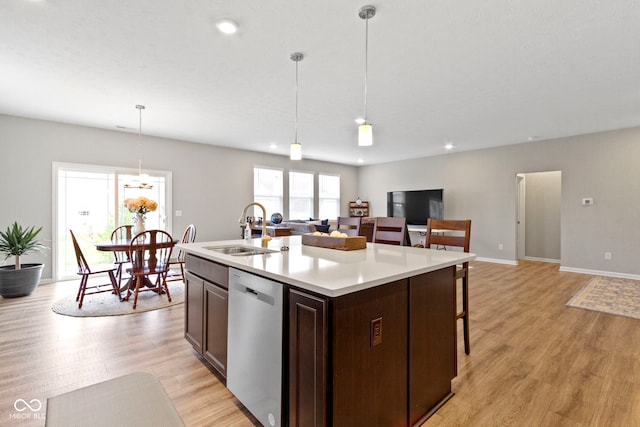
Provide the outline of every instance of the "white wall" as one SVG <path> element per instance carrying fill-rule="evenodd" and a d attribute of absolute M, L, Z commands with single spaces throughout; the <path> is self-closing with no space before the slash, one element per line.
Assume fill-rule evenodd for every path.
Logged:
<path fill-rule="evenodd" d="M 253 166 L 261 166 L 288 169 L 336 174 L 341 176 L 342 214 L 348 213 L 348 202 L 357 195 L 357 167 L 310 160 L 292 162 L 287 157 L 211 146 L 167 139 L 144 136 L 143 168 L 173 171 L 173 210 L 182 210 L 184 216 L 172 218 L 173 232 L 180 235 L 189 223 L 197 225 L 197 240 L 201 241 L 239 238 L 240 232 L 237 220 L 246 204 L 252 201 L 253 187 Z M 51 247 L 52 231 L 52 161 L 137 168 L 138 150 L 137 134 L 113 131 L 0 115 L 0 184 L 3 194 L 0 212 L 0 229 L 4 230 L 10 224 L 17 220 L 23 225 L 43 226 L 42 239 Z M 21 262 L 45 262 L 44 279 L 51 278 L 51 254 L 26 256 Z"/>
<path fill-rule="evenodd" d="M 439 156 L 361 167 L 359 175 L 359 196 L 371 202 L 372 216 L 386 216 L 386 192 L 396 190 L 444 188 L 445 217 L 453 219 L 472 218 L 471 248 L 479 257 L 516 262 L 516 174 L 555 170 L 562 172 L 561 241 L 561 264 L 564 269 L 594 270 L 635 276 L 640 274 L 640 169 L 637 164 L 640 157 L 640 127 L 615 131 L 521 144 L 497 148 L 448 154 Z M 583 197 L 594 197 L 594 205 L 589 207 L 580 206 Z M 604 252 L 613 252 L 613 260 L 604 260 Z M 502 251 L 497 248 L 500 243 L 505 244 Z"/>

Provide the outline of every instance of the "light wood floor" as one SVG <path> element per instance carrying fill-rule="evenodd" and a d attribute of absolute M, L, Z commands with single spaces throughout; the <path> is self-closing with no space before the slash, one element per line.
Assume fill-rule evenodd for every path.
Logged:
<path fill-rule="evenodd" d="M 523 261 L 519 267 L 473 262 L 470 276 L 471 332 L 471 356 L 465 356 L 459 335 L 459 375 L 453 382 L 454 396 L 423 426 L 640 426 L 640 321 L 567 307 L 566 303 L 591 276 L 558 272 L 558 265 Z M 51 304 L 62 296 L 77 291 L 73 282 L 40 286 L 32 296 L 16 299 L 0 299 L 0 426 L 43 426 L 46 398 L 134 371 L 151 372 L 159 378 L 187 426 L 252 426 L 256 423 L 196 355 L 183 337 L 183 309 L 181 305 L 162 310 L 128 316 L 97 318 L 74 318 L 57 315 L 50 310 Z M 14 407 L 16 399 L 39 399 L 43 404 L 42 410 L 18 412 Z"/>

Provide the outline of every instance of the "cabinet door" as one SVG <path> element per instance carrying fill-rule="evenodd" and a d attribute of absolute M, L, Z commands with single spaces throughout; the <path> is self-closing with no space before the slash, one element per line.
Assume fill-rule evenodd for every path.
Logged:
<path fill-rule="evenodd" d="M 204 281 L 186 271 L 185 276 L 185 337 L 193 346 L 196 351 L 202 353 L 203 334 L 204 322 L 204 303 L 203 299 L 204 287 Z"/>
<path fill-rule="evenodd" d="M 290 318 L 289 333 L 289 424 L 292 427 L 322 426 L 326 425 L 327 363 L 327 301 L 295 290 L 290 290 L 289 299 L 289 314 Z"/>
<path fill-rule="evenodd" d="M 212 283 L 204 281 L 205 316 L 206 320 L 205 329 L 205 338 L 203 355 L 222 375 L 226 377 L 227 354 L 228 292 L 224 289 Z"/>
<path fill-rule="evenodd" d="M 409 425 L 420 423 L 430 411 L 452 396 L 451 389 L 451 380 L 456 374 L 456 313 L 455 290 L 455 265 L 443 269 L 416 276 L 410 278 L 409 297 L 409 329 L 410 333 L 409 376 Z"/>

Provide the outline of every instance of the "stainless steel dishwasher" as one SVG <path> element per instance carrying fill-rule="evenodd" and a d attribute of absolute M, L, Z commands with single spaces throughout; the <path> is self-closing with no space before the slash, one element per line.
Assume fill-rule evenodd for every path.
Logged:
<path fill-rule="evenodd" d="M 281 426 L 282 370 L 282 336 L 283 302 L 283 284 L 235 269 L 229 268 L 227 387 L 250 412 L 265 426 Z"/>

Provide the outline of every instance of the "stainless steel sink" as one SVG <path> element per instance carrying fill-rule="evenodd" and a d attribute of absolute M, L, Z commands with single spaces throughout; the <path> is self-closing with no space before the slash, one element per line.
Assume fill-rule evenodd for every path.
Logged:
<path fill-rule="evenodd" d="M 254 247 L 252 246 L 232 245 L 234 246 L 218 246 L 204 247 L 204 249 L 215 251 L 224 254 L 235 256 L 244 256 L 259 255 L 269 253 L 277 252 L 278 251 L 267 249 Z"/>

